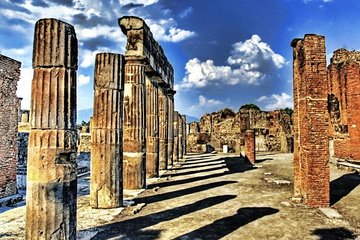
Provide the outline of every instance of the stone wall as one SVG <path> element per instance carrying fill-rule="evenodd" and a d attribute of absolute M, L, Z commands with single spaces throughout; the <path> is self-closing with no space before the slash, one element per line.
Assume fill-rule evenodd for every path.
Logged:
<path fill-rule="evenodd" d="M 0 198 L 11 195 L 16 193 L 17 154 L 17 144 L 16 144 L 18 121 L 18 111 L 19 101 L 16 95 L 17 85 L 20 75 L 20 71 L 21 63 L 17 61 L 0 54 L 0 131 L 0 167 L 1 171 L 0 178 Z"/>
<path fill-rule="evenodd" d="M 255 130 L 256 140 L 255 147 L 257 151 L 271 151 L 292 152 L 292 121 L 290 115 L 286 112 L 282 110 L 272 111 L 268 112 L 255 109 L 242 109 L 235 113 L 229 109 L 224 109 L 210 114 L 206 114 L 201 118 L 199 122 L 194 122 L 190 123 L 190 133 L 188 136 L 188 141 L 187 146 L 190 152 L 199 152 L 210 151 L 214 149 L 221 151 L 223 145 L 227 145 L 235 152 L 240 153 L 241 149 L 244 144 L 244 134 L 246 130 L 251 129 Z"/>
<path fill-rule="evenodd" d="M 349 51 L 345 49 L 340 49 L 335 51 L 328 67 L 328 108 L 330 115 L 330 135 L 333 139 L 333 154 L 332 158 L 339 159 L 344 159 L 353 162 L 360 162 L 360 150 L 358 146 L 360 146 L 360 72 L 360 52 L 356 51 Z"/>

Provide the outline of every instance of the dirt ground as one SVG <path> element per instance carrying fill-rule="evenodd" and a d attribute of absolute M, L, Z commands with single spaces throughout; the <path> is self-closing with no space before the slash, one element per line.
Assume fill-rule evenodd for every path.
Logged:
<path fill-rule="evenodd" d="M 328 218 L 317 209 L 308 208 L 291 202 L 293 186 L 293 154 L 286 154 L 262 153 L 257 155 L 256 167 L 247 164 L 237 156 L 229 154 L 193 154 L 186 156 L 185 161 L 178 164 L 173 169 L 168 171 L 159 179 L 151 180 L 147 190 L 139 194 L 130 202 L 130 195 L 126 204 L 133 204 L 128 207 L 109 210 L 101 210 L 91 209 L 88 205 L 88 193 L 86 189 L 87 179 L 80 181 L 78 207 L 78 239 L 179 239 L 183 240 L 198 239 L 310 239 L 360 239 L 360 175 L 331 166 L 331 207 L 337 210 L 342 216 L 341 220 Z M 17 207 L 0 214 L 0 239 L 23 239 L 25 218 L 25 207 Z"/>

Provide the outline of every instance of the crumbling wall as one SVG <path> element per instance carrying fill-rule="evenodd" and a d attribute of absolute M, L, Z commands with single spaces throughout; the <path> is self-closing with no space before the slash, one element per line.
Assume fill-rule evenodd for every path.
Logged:
<path fill-rule="evenodd" d="M 1 171 L 0 178 L 0 198 L 11 195 L 16 193 L 17 154 L 17 133 L 19 110 L 18 112 L 19 101 L 16 95 L 17 85 L 20 75 L 20 71 L 21 63 L 17 61 L 0 54 L 0 128 L 0 167 Z"/>
<path fill-rule="evenodd" d="M 218 150 L 222 149 L 222 145 L 228 145 L 230 149 L 240 154 L 244 136 L 246 130 L 251 129 L 255 130 L 256 140 L 255 145 L 256 151 L 271 151 L 292 152 L 292 138 L 291 117 L 287 112 L 280 110 L 272 111 L 268 112 L 255 109 L 241 109 L 236 113 L 229 109 L 224 109 L 217 112 L 206 114 L 201 118 L 199 123 L 194 122 L 190 124 L 190 133 L 188 137 L 188 147 L 190 151 L 197 152 L 212 148 L 201 146 L 203 147 L 197 146 L 200 144 L 207 144 Z M 198 125 L 198 133 L 196 131 Z"/>
<path fill-rule="evenodd" d="M 355 162 L 360 162 L 360 93 L 360 52 L 356 51 L 349 51 L 345 49 L 340 49 L 335 51 L 328 68 L 328 107 L 330 118 L 330 135 L 333 139 L 333 157 L 337 159 L 343 159 Z"/>

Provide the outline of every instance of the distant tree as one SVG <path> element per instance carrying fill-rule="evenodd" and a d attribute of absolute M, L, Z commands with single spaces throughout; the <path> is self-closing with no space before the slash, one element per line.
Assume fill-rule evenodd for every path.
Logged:
<path fill-rule="evenodd" d="M 87 122 L 83 120 L 81 124 L 81 126 L 90 126 L 90 121 Z"/>
<path fill-rule="evenodd" d="M 219 114 L 220 112 L 222 118 L 225 118 L 230 116 L 233 117 L 236 115 L 234 111 L 232 109 L 226 108 L 219 111 Z"/>
<path fill-rule="evenodd" d="M 260 112 L 260 109 L 257 105 L 253 104 L 244 104 L 246 105 L 242 105 L 239 110 L 239 111 L 245 109 L 243 110 L 248 110 L 252 109 L 255 110 L 259 110 Z"/>
<path fill-rule="evenodd" d="M 289 116 L 293 116 L 292 115 L 294 111 L 292 108 L 287 108 L 289 107 L 282 109 L 282 111 L 286 112 Z"/>

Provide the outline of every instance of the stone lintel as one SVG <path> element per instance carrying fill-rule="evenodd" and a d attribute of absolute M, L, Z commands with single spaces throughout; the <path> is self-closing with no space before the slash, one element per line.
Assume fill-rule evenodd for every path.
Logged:
<path fill-rule="evenodd" d="M 127 43 L 125 55 L 127 59 L 136 58 L 145 59 L 151 67 L 153 71 L 159 74 L 164 81 L 172 87 L 174 83 L 174 79 L 173 68 L 166 57 L 162 48 L 153 37 L 149 27 L 147 25 L 144 20 L 138 17 L 132 16 L 126 16 L 119 18 L 118 22 L 122 31 L 127 37 Z"/>

